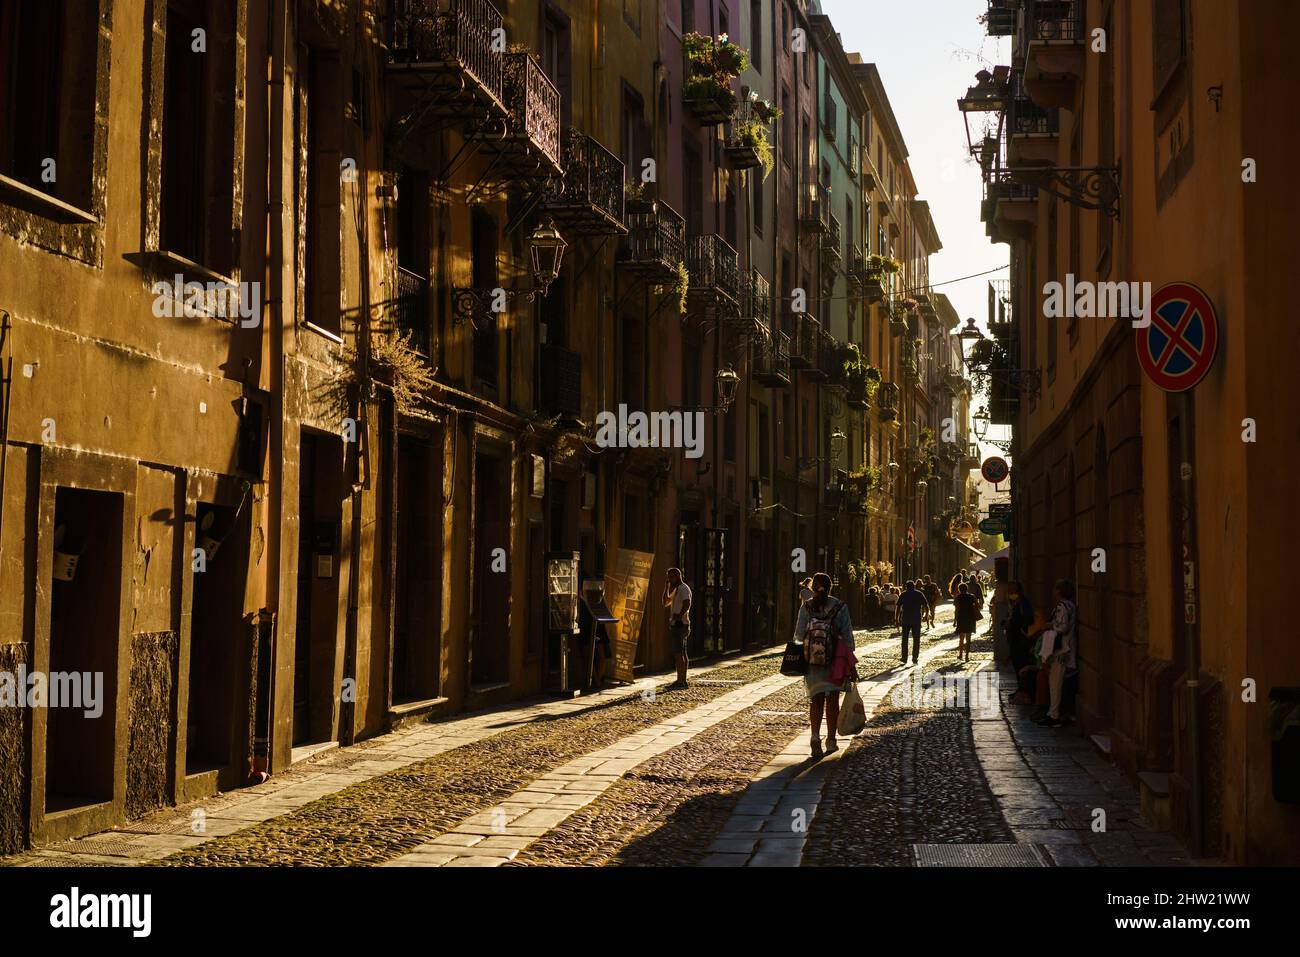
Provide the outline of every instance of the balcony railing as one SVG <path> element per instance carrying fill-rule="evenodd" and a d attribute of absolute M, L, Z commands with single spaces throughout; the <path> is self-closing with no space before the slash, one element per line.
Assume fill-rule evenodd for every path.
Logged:
<path fill-rule="evenodd" d="M 1083 37 L 1082 4 L 1077 0 L 1026 0 L 1029 4 L 1027 22 L 1029 24 L 1031 40 L 1080 42 Z"/>
<path fill-rule="evenodd" d="M 755 108 L 753 101 L 747 99 L 743 101 L 728 122 L 723 152 L 730 166 L 738 170 L 754 168 L 764 165 L 762 152 L 766 150 L 770 163 L 771 149 L 771 122 L 763 118 Z"/>
<path fill-rule="evenodd" d="M 482 140 L 485 149 L 499 156 L 493 171 L 505 180 L 549 178 L 560 174 L 560 95 L 558 89 L 545 73 L 535 55 L 521 52 L 504 54 L 505 61 L 502 84 L 503 99 L 508 115 L 503 124 L 490 120 L 477 124 L 470 132 L 473 137 Z"/>
<path fill-rule="evenodd" d="M 409 333 L 411 347 L 420 354 L 427 356 L 429 351 L 428 279 L 402 267 L 398 266 L 395 275 L 392 307 L 393 325 L 396 331 L 401 334 Z"/>
<path fill-rule="evenodd" d="M 1015 29 L 1018 0 L 989 0 L 986 18 L 987 35 L 992 36 L 1012 36 Z"/>
<path fill-rule="evenodd" d="M 542 347 L 541 378 L 541 403 L 543 413 L 575 418 L 580 417 L 582 410 L 582 354 L 545 343 Z"/>
<path fill-rule="evenodd" d="M 618 235 L 627 231 L 624 222 L 624 190 L 625 166 L 619 159 L 590 136 L 574 128 L 564 130 L 563 143 L 563 179 L 546 187 L 541 204 L 550 217 L 567 231 L 579 235 Z"/>
<path fill-rule="evenodd" d="M 842 260 L 842 235 L 840 221 L 833 215 L 829 215 L 829 227 L 822 237 L 822 250 L 823 254 L 837 264 Z"/>
<path fill-rule="evenodd" d="M 717 234 L 688 237 L 686 262 L 689 275 L 688 302 L 702 307 L 739 305 L 740 289 L 738 253 Z"/>
<path fill-rule="evenodd" d="M 899 388 L 894 382 L 883 382 L 877 392 L 877 406 L 883 419 L 888 421 L 896 418 L 899 406 Z"/>
<path fill-rule="evenodd" d="M 755 266 L 751 268 L 742 309 L 743 314 L 753 319 L 756 325 L 771 330 L 772 302 L 769 282 Z"/>
<path fill-rule="evenodd" d="M 458 83 L 443 96 L 430 98 L 429 110 L 442 114 L 461 114 L 484 110 L 498 116 L 503 108 L 503 81 L 505 54 L 494 49 L 495 38 L 503 27 L 503 16 L 489 0 L 395 0 L 388 21 L 388 38 L 392 70 L 400 73 L 456 76 Z M 471 109 L 462 93 L 466 94 L 476 109 Z"/>
<path fill-rule="evenodd" d="M 888 277 L 880 266 L 871 266 L 869 258 L 864 258 L 862 269 L 862 291 L 868 305 L 884 301 L 889 283 Z"/>
<path fill-rule="evenodd" d="M 821 341 L 821 325 L 815 317 L 806 313 L 793 313 L 790 359 L 792 368 L 807 370 L 816 370 L 820 373 L 819 365 Z"/>
<path fill-rule="evenodd" d="M 653 284 L 666 284 L 677 280 L 679 267 L 685 262 L 685 224 L 683 218 L 664 202 L 658 201 L 650 203 L 638 203 L 626 211 L 627 236 L 623 240 L 619 263 L 627 270 Z"/>
<path fill-rule="evenodd" d="M 826 232 L 829 228 L 829 201 L 826 195 L 826 191 L 815 185 L 810 185 L 806 190 L 802 198 L 800 214 L 801 224 L 805 229 L 815 233 Z"/>
<path fill-rule="evenodd" d="M 791 379 L 790 348 L 790 338 L 786 333 L 777 331 L 774 335 L 764 338 L 757 343 L 753 364 L 753 378 L 761 384 L 771 387 L 780 387 L 789 386 Z"/>
<path fill-rule="evenodd" d="M 843 376 L 843 349 L 838 340 L 829 332 L 823 329 L 820 335 L 817 350 L 816 366 L 814 370 L 810 370 L 815 376 L 828 384 L 837 385 L 841 383 Z"/>
<path fill-rule="evenodd" d="M 1054 135 L 1059 133 L 1059 114 L 1056 108 L 1043 107 L 1036 104 L 1026 95 L 1013 97 L 1009 118 L 1011 136 L 1032 135 Z"/>

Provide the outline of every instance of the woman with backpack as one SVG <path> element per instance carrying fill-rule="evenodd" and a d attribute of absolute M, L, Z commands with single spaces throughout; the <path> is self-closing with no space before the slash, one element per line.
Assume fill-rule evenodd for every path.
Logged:
<path fill-rule="evenodd" d="M 812 588 L 815 595 L 800 607 L 794 638 L 802 643 L 808 667 L 804 680 L 810 703 L 811 755 L 819 759 L 823 753 L 820 735 L 823 712 L 828 726 L 825 753 L 832 753 L 838 750 L 836 735 L 839 713 L 840 686 L 831 681 L 830 674 L 839 643 L 846 642 L 850 651 L 855 645 L 847 604 L 829 595 L 832 585 L 831 577 L 822 571 L 813 576 Z"/>

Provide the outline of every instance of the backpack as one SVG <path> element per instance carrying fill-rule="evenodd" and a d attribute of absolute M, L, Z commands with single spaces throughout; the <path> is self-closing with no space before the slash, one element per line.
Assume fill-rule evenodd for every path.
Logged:
<path fill-rule="evenodd" d="M 804 635 L 804 648 L 805 656 L 809 664 L 823 666 L 829 664 L 833 657 L 836 634 L 832 623 L 843 603 L 836 600 L 829 608 L 826 617 L 814 617 L 810 609 L 810 619 Z"/>

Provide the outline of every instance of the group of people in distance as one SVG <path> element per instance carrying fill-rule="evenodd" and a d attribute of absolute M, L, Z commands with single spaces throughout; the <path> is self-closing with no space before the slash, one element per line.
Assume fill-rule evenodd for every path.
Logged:
<path fill-rule="evenodd" d="M 1055 583 L 1051 621 L 1036 613 L 1019 581 L 997 582 L 993 600 L 998 626 L 1005 632 L 1018 683 L 1010 702 L 1036 706 L 1035 721 L 1053 727 L 1065 724 L 1077 685 L 1076 619 L 1073 584 L 1066 579 Z M 809 659 L 804 681 L 809 700 L 810 750 L 815 759 L 839 749 L 836 736 L 840 707 L 839 695 L 846 682 L 855 676 L 854 635 L 847 603 L 831 595 L 832 578 L 821 572 L 801 582 L 800 605 L 793 638 L 807 649 L 815 645 L 819 653 Z M 907 664 L 909 635 L 912 639 L 912 664 L 919 663 L 920 630 L 927 621 L 933 628 L 935 608 L 943 598 L 940 586 L 927 575 L 921 580 L 909 580 L 901 589 L 888 585 L 868 591 L 868 615 L 876 605 L 887 610 L 887 620 L 901 627 L 901 661 Z M 975 573 L 957 572 L 948 583 L 948 593 L 953 601 L 959 660 L 970 660 L 971 641 L 983 616 L 987 580 Z M 828 725 L 824 749 L 821 736 L 823 717 Z"/>

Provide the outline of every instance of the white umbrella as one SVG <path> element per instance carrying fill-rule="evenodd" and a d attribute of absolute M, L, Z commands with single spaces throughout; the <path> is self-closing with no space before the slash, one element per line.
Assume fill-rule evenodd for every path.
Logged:
<path fill-rule="evenodd" d="M 995 567 L 995 563 L 998 558 L 1005 558 L 1009 557 L 1009 546 L 1006 546 L 980 559 L 971 566 L 971 570 L 976 571 L 987 571 L 992 572 Z"/>

